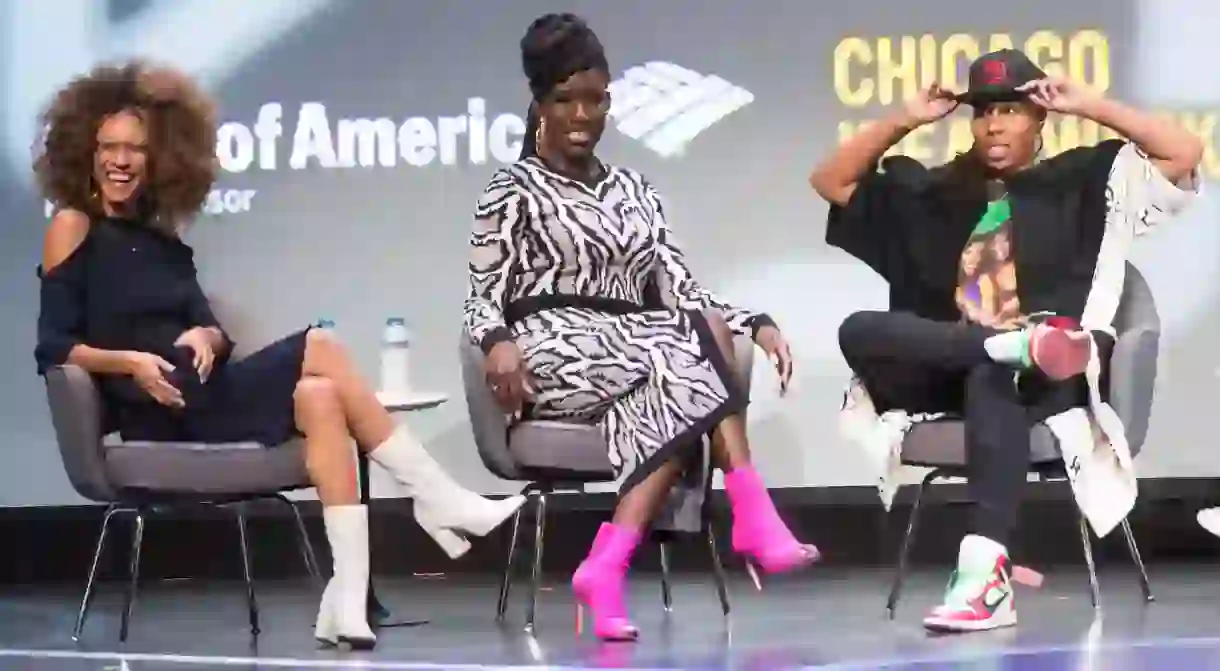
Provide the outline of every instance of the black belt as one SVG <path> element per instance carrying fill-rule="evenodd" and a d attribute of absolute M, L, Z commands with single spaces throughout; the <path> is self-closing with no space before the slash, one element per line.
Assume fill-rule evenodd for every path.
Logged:
<path fill-rule="evenodd" d="M 514 300 L 505 306 L 504 315 L 507 324 L 518 322 L 535 313 L 547 310 L 562 308 L 581 308 L 611 314 L 630 314 L 642 312 L 648 309 L 646 306 L 629 300 L 592 296 L 560 294 L 544 294 Z"/>

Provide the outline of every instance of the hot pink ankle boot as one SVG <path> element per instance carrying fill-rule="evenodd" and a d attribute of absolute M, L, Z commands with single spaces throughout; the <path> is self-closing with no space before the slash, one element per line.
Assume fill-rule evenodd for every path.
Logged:
<path fill-rule="evenodd" d="M 735 552 L 746 556 L 747 560 L 758 565 L 765 573 L 778 573 L 790 571 L 812 564 L 820 558 L 820 553 L 815 546 L 800 543 L 791 533 L 779 516 L 760 476 L 752 467 L 742 467 L 725 474 L 724 481 L 733 516 L 732 545 Z"/>
<path fill-rule="evenodd" d="M 580 606 L 586 606 L 592 611 L 595 635 L 602 640 L 621 641 L 635 640 L 638 636 L 638 629 L 629 621 L 623 598 L 623 582 L 632 556 L 641 539 L 641 531 L 603 522 L 587 557 L 576 570 L 572 580 L 572 586 L 577 602 L 577 631 L 580 632 L 583 619 Z"/>

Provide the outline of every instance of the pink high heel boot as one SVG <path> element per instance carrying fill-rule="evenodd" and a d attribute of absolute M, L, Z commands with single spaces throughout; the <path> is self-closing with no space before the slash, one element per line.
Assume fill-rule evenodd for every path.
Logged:
<path fill-rule="evenodd" d="M 577 602 L 577 634 L 581 633 L 583 621 L 582 605 L 592 610 L 595 635 L 600 639 L 610 641 L 635 641 L 638 637 L 638 629 L 629 621 L 622 594 L 624 578 L 632 556 L 642 537 L 641 531 L 603 522 L 593 543 L 589 554 L 576 571 L 572 580 L 572 586 Z"/>
<path fill-rule="evenodd" d="M 752 467 L 741 467 L 725 474 L 724 481 L 733 516 L 732 545 L 735 552 L 746 557 L 751 576 L 757 588 L 762 589 L 754 565 L 770 574 L 792 571 L 809 565 L 821 558 L 816 546 L 801 543 L 794 537 L 779 516 L 760 476 Z"/>

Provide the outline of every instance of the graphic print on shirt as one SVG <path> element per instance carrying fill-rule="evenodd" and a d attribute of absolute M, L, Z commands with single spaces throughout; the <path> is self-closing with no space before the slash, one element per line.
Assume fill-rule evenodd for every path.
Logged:
<path fill-rule="evenodd" d="M 1020 312 L 1012 239 L 1011 205 L 1006 198 L 991 202 L 973 231 L 961 255 L 956 296 L 957 305 L 965 319 L 986 326 L 1003 329 L 1022 328 L 1024 319 Z"/>

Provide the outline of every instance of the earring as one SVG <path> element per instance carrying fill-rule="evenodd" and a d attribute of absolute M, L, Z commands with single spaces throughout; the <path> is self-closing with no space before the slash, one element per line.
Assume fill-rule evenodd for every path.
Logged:
<path fill-rule="evenodd" d="M 540 120 L 538 127 L 535 133 L 535 145 L 537 146 L 541 145 L 542 139 L 544 135 L 545 120 Z"/>

